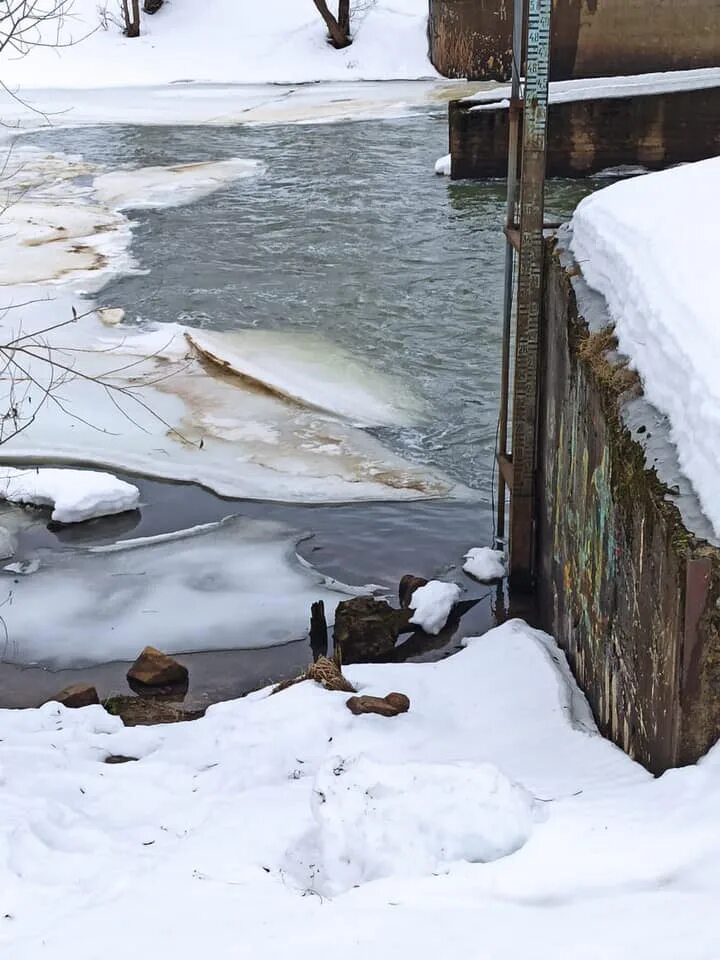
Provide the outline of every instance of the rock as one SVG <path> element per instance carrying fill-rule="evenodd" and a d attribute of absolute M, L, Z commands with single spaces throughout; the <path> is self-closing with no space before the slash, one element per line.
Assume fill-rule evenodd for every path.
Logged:
<path fill-rule="evenodd" d="M 129 669 L 127 675 L 128 680 L 144 686 L 162 687 L 167 686 L 179 686 L 187 684 L 189 675 L 186 667 L 173 658 L 151 646 L 147 646 Z"/>
<path fill-rule="evenodd" d="M 342 662 L 347 664 L 376 661 L 386 655 L 394 648 L 398 633 L 397 612 L 387 602 L 370 597 L 355 597 L 339 603 L 335 615 L 334 634 L 335 646 L 340 648 L 342 655 Z"/>
<path fill-rule="evenodd" d="M 69 708 L 79 708 L 91 705 L 99 704 L 100 700 L 96 689 L 94 685 L 83 683 L 76 683 L 65 688 L 49 699 L 47 702 L 55 701 Z"/>
<path fill-rule="evenodd" d="M 410 605 L 410 601 L 415 590 L 428 584 L 428 580 L 424 578 L 415 576 L 411 574 L 407 574 L 401 578 L 399 586 L 399 601 L 402 608 L 408 608 Z"/>
<path fill-rule="evenodd" d="M 143 11 L 148 14 L 154 14 L 159 11 L 163 4 L 165 0 L 144 0 Z"/>
<path fill-rule="evenodd" d="M 409 711 L 410 705 L 410 699 L 404 694 L 396 692 L 391 692 L 383 699 L 390 705 L 397 709 L 398 713 L 404 713 Z"/>
<path fill-rule="evenodd" d="M 346 705 L 354 715 L 375 714 L 386 717 L 394 717 L 409 710 L 410 702 L 408 697 L 400 693 L 393 692 L 382 698 L 371 696 L 355 696 L 348 699 Z"/>
<path fill-rule="evenodd" d="M 194 709 L 185 707 L 182 703 L 170 702 L 162 698 L 142 696 L 123 696 L 113 696 L 104 701 L 103 705 L 107 712 L 120 718 L 125 726 L 168 724 L 190 721 L 200 718 L 204 713 L 204 709 Z"/>
<path fill-rule="evenodd" d="M 121 764 L 129 762 L 136 762 L 139 758 L 129 756 L 121 755 L 110 755 L 105 758 L 104 763 L 113 765 L 114 764 Z"/>

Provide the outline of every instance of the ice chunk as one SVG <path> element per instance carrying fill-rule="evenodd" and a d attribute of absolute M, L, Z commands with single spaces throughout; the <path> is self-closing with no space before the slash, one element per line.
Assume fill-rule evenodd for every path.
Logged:
<path fill-rule="evenodd" d="M 419 625 L 426 633 L 437 635 L 445 625 L 452 609 L 461 596 L 461 588 L 455 584 L 436 580 L 432 580 L 425 585 L 415 590 L 411 597 L 409 606 L 414 612 L 409 622 Z"/>
<path fill-rule="evenodd" d="M 304 406 L 340 415 L 352 423 L 367 425 L 407 423 L 419 410 L 419 402 L 401 384 L 372 371 L 330 341 L 316 335 L 274 331 L 250 330 L 215 332 L 200 330 L 186 330 L 186 338 L 205 358 L 257 385 Z"/>
<path fill-rule="evenodd" d="M 439 873 L 458 860 L 482 863 L 505 857 L 522 847 L 533 831 L 534 802 L 524 787 L 512 782 L 491 764 L 406 762 L 399 764 L 380 764 L 363 757 L 347 760 L 335 757 L 320 769 L 314 785 L 312 808 L 317 827 L 314 881 L 320 893 L 333 895 L 357 885 L 390 876 L 415 876 Z"/>
<path fill-rule="evenodd" d="M 506 564 L 504 552 L 486 547 L 478 547 L 470 549 L 465 556 L 464 571 L 478 580 L 485 582 L 502 579 L 506 574 Z"/>
<path fill-rule="evenodd" d="M 262 161 L 235 158 L 226 160 L 112 171 L 95 177 L 93 188 L 95 196 L 113 210 L 142 209 L 153 209 L 188 204 L 207 195 L 236 180 L 257 175 L 265 168 Z"/>
<path fill-rule="evenodd" d="M 451 172 L 451 154 L 447 154 L 436 161 L 434 169 L 437 175 L 450 176 Z"/>
<path fill-rule="evenodd" d="M 27 467 L 22 469 L 0 467 L 0 498 L 16 503 L 53 507 L 51 519 L 59 523 L 75 523 L 97 517 L 120 513 L 138 508 L 139 492 L 136 487 L 107 473 L 66 469 L 38 468 Z"/>

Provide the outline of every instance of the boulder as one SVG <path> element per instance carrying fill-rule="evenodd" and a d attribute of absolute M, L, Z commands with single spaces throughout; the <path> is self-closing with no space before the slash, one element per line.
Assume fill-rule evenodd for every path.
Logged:
<path fill-rule="evenodd" d="M 386 717 L 393 717 L 408 711 L 410 706 L 409 698 L 404 694 L 393 692 L 383 698 L 371 696 L 355 696 L 348 699 L 345 706 L 355 715 L 374 714 Z"/>
<path fill-rule="evenodd" d="M 398 594 L 400 604 L 402 608 L 408 608 L 413 594 L 415 590 L 423 586 L 427 585 L 428 581 L 427 579 L 409 574 L 405 574 L 400 581 Z"/>
<path fill-rule="evenodd" d="M 100 700 L 95 686 L 85 683 L 76 683 L 63 689 L 49 699 L 47 702 L 57 702 L 69 708 L 79 708 L 91 705 L 99 704 Z"/>
<path fill-rule="evenodd" d="M 150 687 L 166 687 L 187 685 L 189 676 L 187 668 L 176 660 L 151 646 L 147 646 L 129 669 L 127 675 L 128 680 L 140 685 Z"/>
<path fill-rule="evenodd" d="M 154 14 L 159 11 L 163 4 L 165 0 L 144 0 L 143 11 L 148 14 Z"/>
<path fill-rule="evenodd" d="M 381 659 L 392 651 L 398 636 L 397 612 L 387 602 L 370 597 L 356 597 L 339 603 L 335 615 L 334 634 L 335 646 L 340 648 L 343 663 L 347 664 L 376 661 Z"/>

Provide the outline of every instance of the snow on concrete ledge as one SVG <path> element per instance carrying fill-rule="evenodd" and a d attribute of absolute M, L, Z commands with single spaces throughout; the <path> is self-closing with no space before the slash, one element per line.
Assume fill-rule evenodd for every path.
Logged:
<path fill-rule="evenodd" d="M 647 400 L 669 419 L 671 438 L 677 449 L 680 467 L 695 489 L 707 518 L 720 535 L 720 286 L 716 248 L 707 231 L 720 221 L 720 157 L 614 184 L 584 199 L 573 216 L 571 249 L 587 283 L 604 296 L 616 328 L 620 352 L 627 355 L 641 377 Z"/>
<path fill-rule="evenodd" d="M 720 67 L 681 71 L 672 71 L 619 77 L 583 79 L 551 82 L 549 89 L 549 101 L 554 103 L 607 98 L 614 98 L 676 92 L 720 86 Z M 465 103 L 478 103 L 473 109 L 509 108 L 511 89 L 510 85 L 499 85 L 490 89 L 484 89 L 463 99 Z"/>
<path fill-rule="evenodd" d="M 27 467 L 22 469 L 2 467 L 0 471 L 0 498 L 11 502 L 53 507 L 51 518 L 55 522 L 67 524 L 80 522 L 97 517 L 115 514 L 136 509 L 139 503 L 139 490 L 134 486 L 107 473 L 81 470 Z"/>

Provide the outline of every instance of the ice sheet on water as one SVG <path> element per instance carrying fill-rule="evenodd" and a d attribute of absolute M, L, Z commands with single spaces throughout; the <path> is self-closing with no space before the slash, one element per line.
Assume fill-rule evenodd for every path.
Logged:
<path fill-rule="evenodd" d="M 93 191 L 98 200 L 114 210 L 141 209 L 154 209 L 182 205 L 193 202 L 236 180 L 257 175 L 265 169 L 261 161 L 236 158 L 226 160 L 117 170 L 96 176 L 93 185 Z"/>
<path fill-rule="evenodd" d="M 254 383 L 302 406 L 340 415 L 350 422 L 363 425 L 381 425 L 406 423 L 418 415 L 420 402 L 400 384 L 369 369 L 330 341 L 316 335 L 281 331 L 246 330 L 215 332 L 189 329 L 185 331 L 188 340 L 204 357 Z"/>
<path fill-rule="evenodd" d="M 2 651 L 4 660 L 21 663 L 37 662 L 57 667 L 133 659 L 148 642 L 171 653 L 207 650 L 252 648 L 276 645 L 302 638 L 306 634 L 311 602 L 323 599 L 330 622 L 343 593 L 323 587 L 322 576 L 296 562 L 294 553 L 297 535 L 276 523 L 230 519 L 217 526 L 137 544 L 113 551 L 41 552 L 38 571 L 21 579 L 0 576 L 0 600 L 12 599 L 1 608 L 8 636 Z"/>

